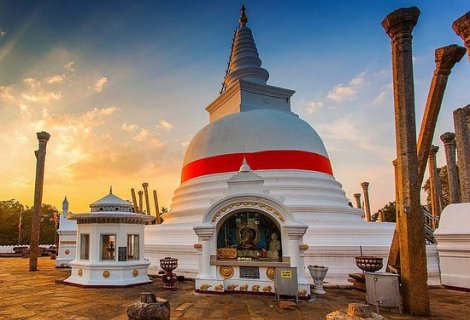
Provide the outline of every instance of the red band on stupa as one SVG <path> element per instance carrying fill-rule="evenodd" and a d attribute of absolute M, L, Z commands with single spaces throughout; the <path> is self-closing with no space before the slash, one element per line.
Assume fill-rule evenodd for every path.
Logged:
<path fill-rule="evenodd" d="M 284 150 L 278 150 L 274 151 L 264 151 L 249 153 L 234 153 L 214 156 L 193 161 L 182 168 L 181 182 L 194 178 L 206 175 L 238 171 L 245 157 L 248 164 L 252 170 L 290 169 L 315 171 L 333 175 L 332 169 L 329 159 L 322 155 L 306 151 Z"/>

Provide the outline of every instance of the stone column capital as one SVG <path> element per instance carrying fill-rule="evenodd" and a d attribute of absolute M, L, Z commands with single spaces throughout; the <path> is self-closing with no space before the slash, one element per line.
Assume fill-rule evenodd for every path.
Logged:
<path fill-rule="evenodd" d="M 439 75 L 449 75 L 452 69 L 456 63 L 460 61 L 465 54 L 467 50 L 463 47 L 454 44 L 448 46 L 442 47 L 435 50 L 435 55 L 436 69 L 435 73 Z"/>
<path fill-rule="evenodd" d="M 411 33 L 418 20 L 420 14 L 420 10 L 416 7 L 411 7 L 409 8 L 401 8 L 394 11 L 386 16 L 382 22 L 383 27 L 392 40 L 396 40 L 396 38 L 402 36 L 407 35 L 411 37 Z"/>
<path fill-rule="evenodd" d="M 434 145 L 431 145 L 429 154 L 429 158 L 435 158 L 437 153 L 439 149 L 439 147 Z"/>
<path fill-rule="evenodd" d="M 362 182 L 361 185 L 364 190 L 367 190 L 369 186 L 369 182 Z"/>
<path fill-rule="evenodd" d="M 43 143 L 47 143 L 50 138 L 50 134 L 44 131 L 42 131 L 37 133 L 37 138 L 40 143 L 43 142 Z"/>
<path fill-rule="evenodd" d="M 149 184 L 145 182 L 143 184 L 142 182 L 142 186 L 145 190 L 146 187 L 147 189 Z"/>
<path fill-rule="evenodd" d="M 140 190 L 139 189 L 138 194 L 143 194 L 143 192 L 144 191 Z"/>
<path fill-rule="evenodd" d="M 355 193 L 352 195 L 356 198 L 357 198 L 361 197 L 361 193 Z"/>
<path fill-rule="evenodd" d="M 469 57 L 470 59 L 470 11 L 468 11 L 468 12 L 453 22 L 452 27 L 455 33 L 462 38 L 467 49 Z"/>
<path fill-rule="evenodd" d="M 445 145 L 454 145 L 454 147 L 456 143 L 455 140 L 455 133 L 450 132 L 446 132 L 440 136 L 440 138 L 444 144 Z"/>

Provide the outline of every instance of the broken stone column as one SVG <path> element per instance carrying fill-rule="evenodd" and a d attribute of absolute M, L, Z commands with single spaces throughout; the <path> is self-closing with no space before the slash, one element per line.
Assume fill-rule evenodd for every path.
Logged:
<path fill-rule="evenodd" d="M 372 221 L 371 220 L 371 215 L 369 199 L 368 186 L 369 188 L 369 182 L 362 182 L 361 185 L 363 189 L 364 197 L 364 202 L 365 216 L 365 220 L 368 222 Z"/>
<path fill-rule="evenodd" d="M 453 114 L 456 139 L 457 153 L 460 188 L 460 202 L 470 202 L 470 131 L 469 127 L 470 105 L 465 106 L 465 107 L 455 110 Z"/>
<path fill-rule="evenodd" d="M 147 213 L 147 215 L 151 215 L 150 200 L 149 202 L 148 185 L 150 184 L 146 183 L 142 183 L 143 188 L 144 190 L 144 194 Z"/>
<path fill-rule="evenodd" d="M 439 147 L 432 145 L 430 150 L 429 157 L 429 172 L 431 203 L 431 208 L 433 217 L 438 218 L 442 210 L 440 195 L 442 194 L 439 174 L 438 173 L 436 161 L 436 157 Z M 433 230 L 437 227 L 435 224 L 435 220 L 433 220 Z"/>
<path fill-rule="evenodd" d="M 36 177 L 35 182 L 34 203 L 31 227 L 31 236 L 30 251 L 29 270 L 32 271 L 37 271 L 37 260 L 40 252 L 39 248 L 40 228 L 41 213 L 44 179 L 45 165 L 46 149 L 47 143 L 50 137 L 49 133 L 43 131 L 37 133 L 37 138 L 39 142 L 39 147 L 35 154 L 37 160 L 36 167 Z"/>
<path fill-rule="evenodd" d="M 440 136 L 440 138 L 444 144 L 446 159 L 448 178 L 449 189 L 450 203 L 459 203 L 460 200 L 458 175 L 456 163 L 456 147 L 455 134 L 450 132 L 446 132 Z"/>
<path fill-rule="evenodd" d="M 467 52 L 470 61 L 470 11 L 469 11 L 458 19 L 453 23 L 452 27 L 456 34 L 460 36 L 463 39 L 465 47 L 467 48 Z"/>
<path fill-rule="evenodd" d="M 141 301 L 133 304 L 127 308 L 127 315 L 129 320 L 170 320 L 170 311 L 171 311 L 169 302 L 165 299 L 157 297 L 153 293 L 149 292 L 141 292 Z"/>
<path fill-rule="evenodd" d="M 139 207 L 140 211 L 138 212 L 143 213 L 143 191 L 141 190 L 138 191 L 139 201 Z"/>
<path fill-rule="evenodd" d="M 397 206 L 399 213 L 399 220 L 400 230 L 399 239 L 403 304 L 405 311 L 411 315 L 428 316 L 430 312 L 429 297 L 427 283 L 427 274 L 424 229 L 424 223 L 420 201 L 420 183 L 418 183 L 418 165 L 416 135 L 412 53 L 412 31 L 418 20 L 421 11 L 416 7 L 398 9 L 391 13 L 382 21 L 382 25 L 392 41 L 392 57 L 395 117 L 396 123 L 397 165 L 399 187 L 399 194 Z"/>
<path fill-rule="evenodd" d="M 420 128 L 417 147 L 418 149 L 418 183 L 422 184 L 432 142 L 438 117 L 441 107 L 444 94 L 451 71 L 455 64 L 460 61 L 466 52 L 465 48 L 455 45 L 450 45 L 435 50 L 435 61 L 436 65 L 429 91 L 423 117 Z"/>
<path fill-rule="evenodd" d="M 134 188 L 131 188 L 131 193 L 133 204 L 134 212 L 139 212 L 138 204 L 137 203 L 136 194 Z"/>
<path fill-rule="evenodd" d="M 361 193 L 355 193 L 354 196 L 356 203 L 356 208 L 361 209 L 362 209 L 361 202 Z"/>

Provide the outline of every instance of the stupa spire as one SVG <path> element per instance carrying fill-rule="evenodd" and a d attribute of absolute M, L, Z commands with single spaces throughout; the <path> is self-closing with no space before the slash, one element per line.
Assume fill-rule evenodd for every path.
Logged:
<path fill-rule="evenodd" d="M 248 21 L 245 11 L 246 9 L 244 5 L 245 4 L 242 4 L 241 11 L 241 15 L 239 21 L 241 26 L 245 26 Z"/>
<path fill-rule="evenodd" d="M 246 9 L 244 5 L 242 5 L 240 19 L 239 18 L 240 25 L 236 33 L 234 38 L 228 72 L 224 80 L 224 86 L 228 88 L 238 79 L 244 79 L 255 83 L 266 84 L 269 77 L 269 73 L 265 69 L 261 67 L 261 63 L 251 29 L 246 26 L 248 19 L 246 15 Z"/>

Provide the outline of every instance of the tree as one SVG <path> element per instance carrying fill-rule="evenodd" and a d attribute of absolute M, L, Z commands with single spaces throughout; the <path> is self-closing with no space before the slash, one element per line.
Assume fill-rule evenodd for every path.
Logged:
<path fill-rule="evenodd" d="M 378 211 L 377 215 L 382 212 L 384 215 L 385 221 L 388 222 L 396 222 L 396 205 L 395 201 L 391 202 L 390 202 Z"/>
<path fill-rule="evenodd" d="M 20 245 L 28 245 L 30 242 L 30 236 L 32 216 L 33 210 L 21 204 L 19 201 L 12 199 L 13 200 L 0 201 L 0 245 L 13 245 L 18 244 L 18 226 L 20 218 L 20 213 L 23 209 L 21 223 L 22 237 Z M 54 212 L 58 212 L 56 208 L 48 204 L 43 204 L 41 210 L 40 239 L 40 244 L 53 244 L 55 233 Z"/>

